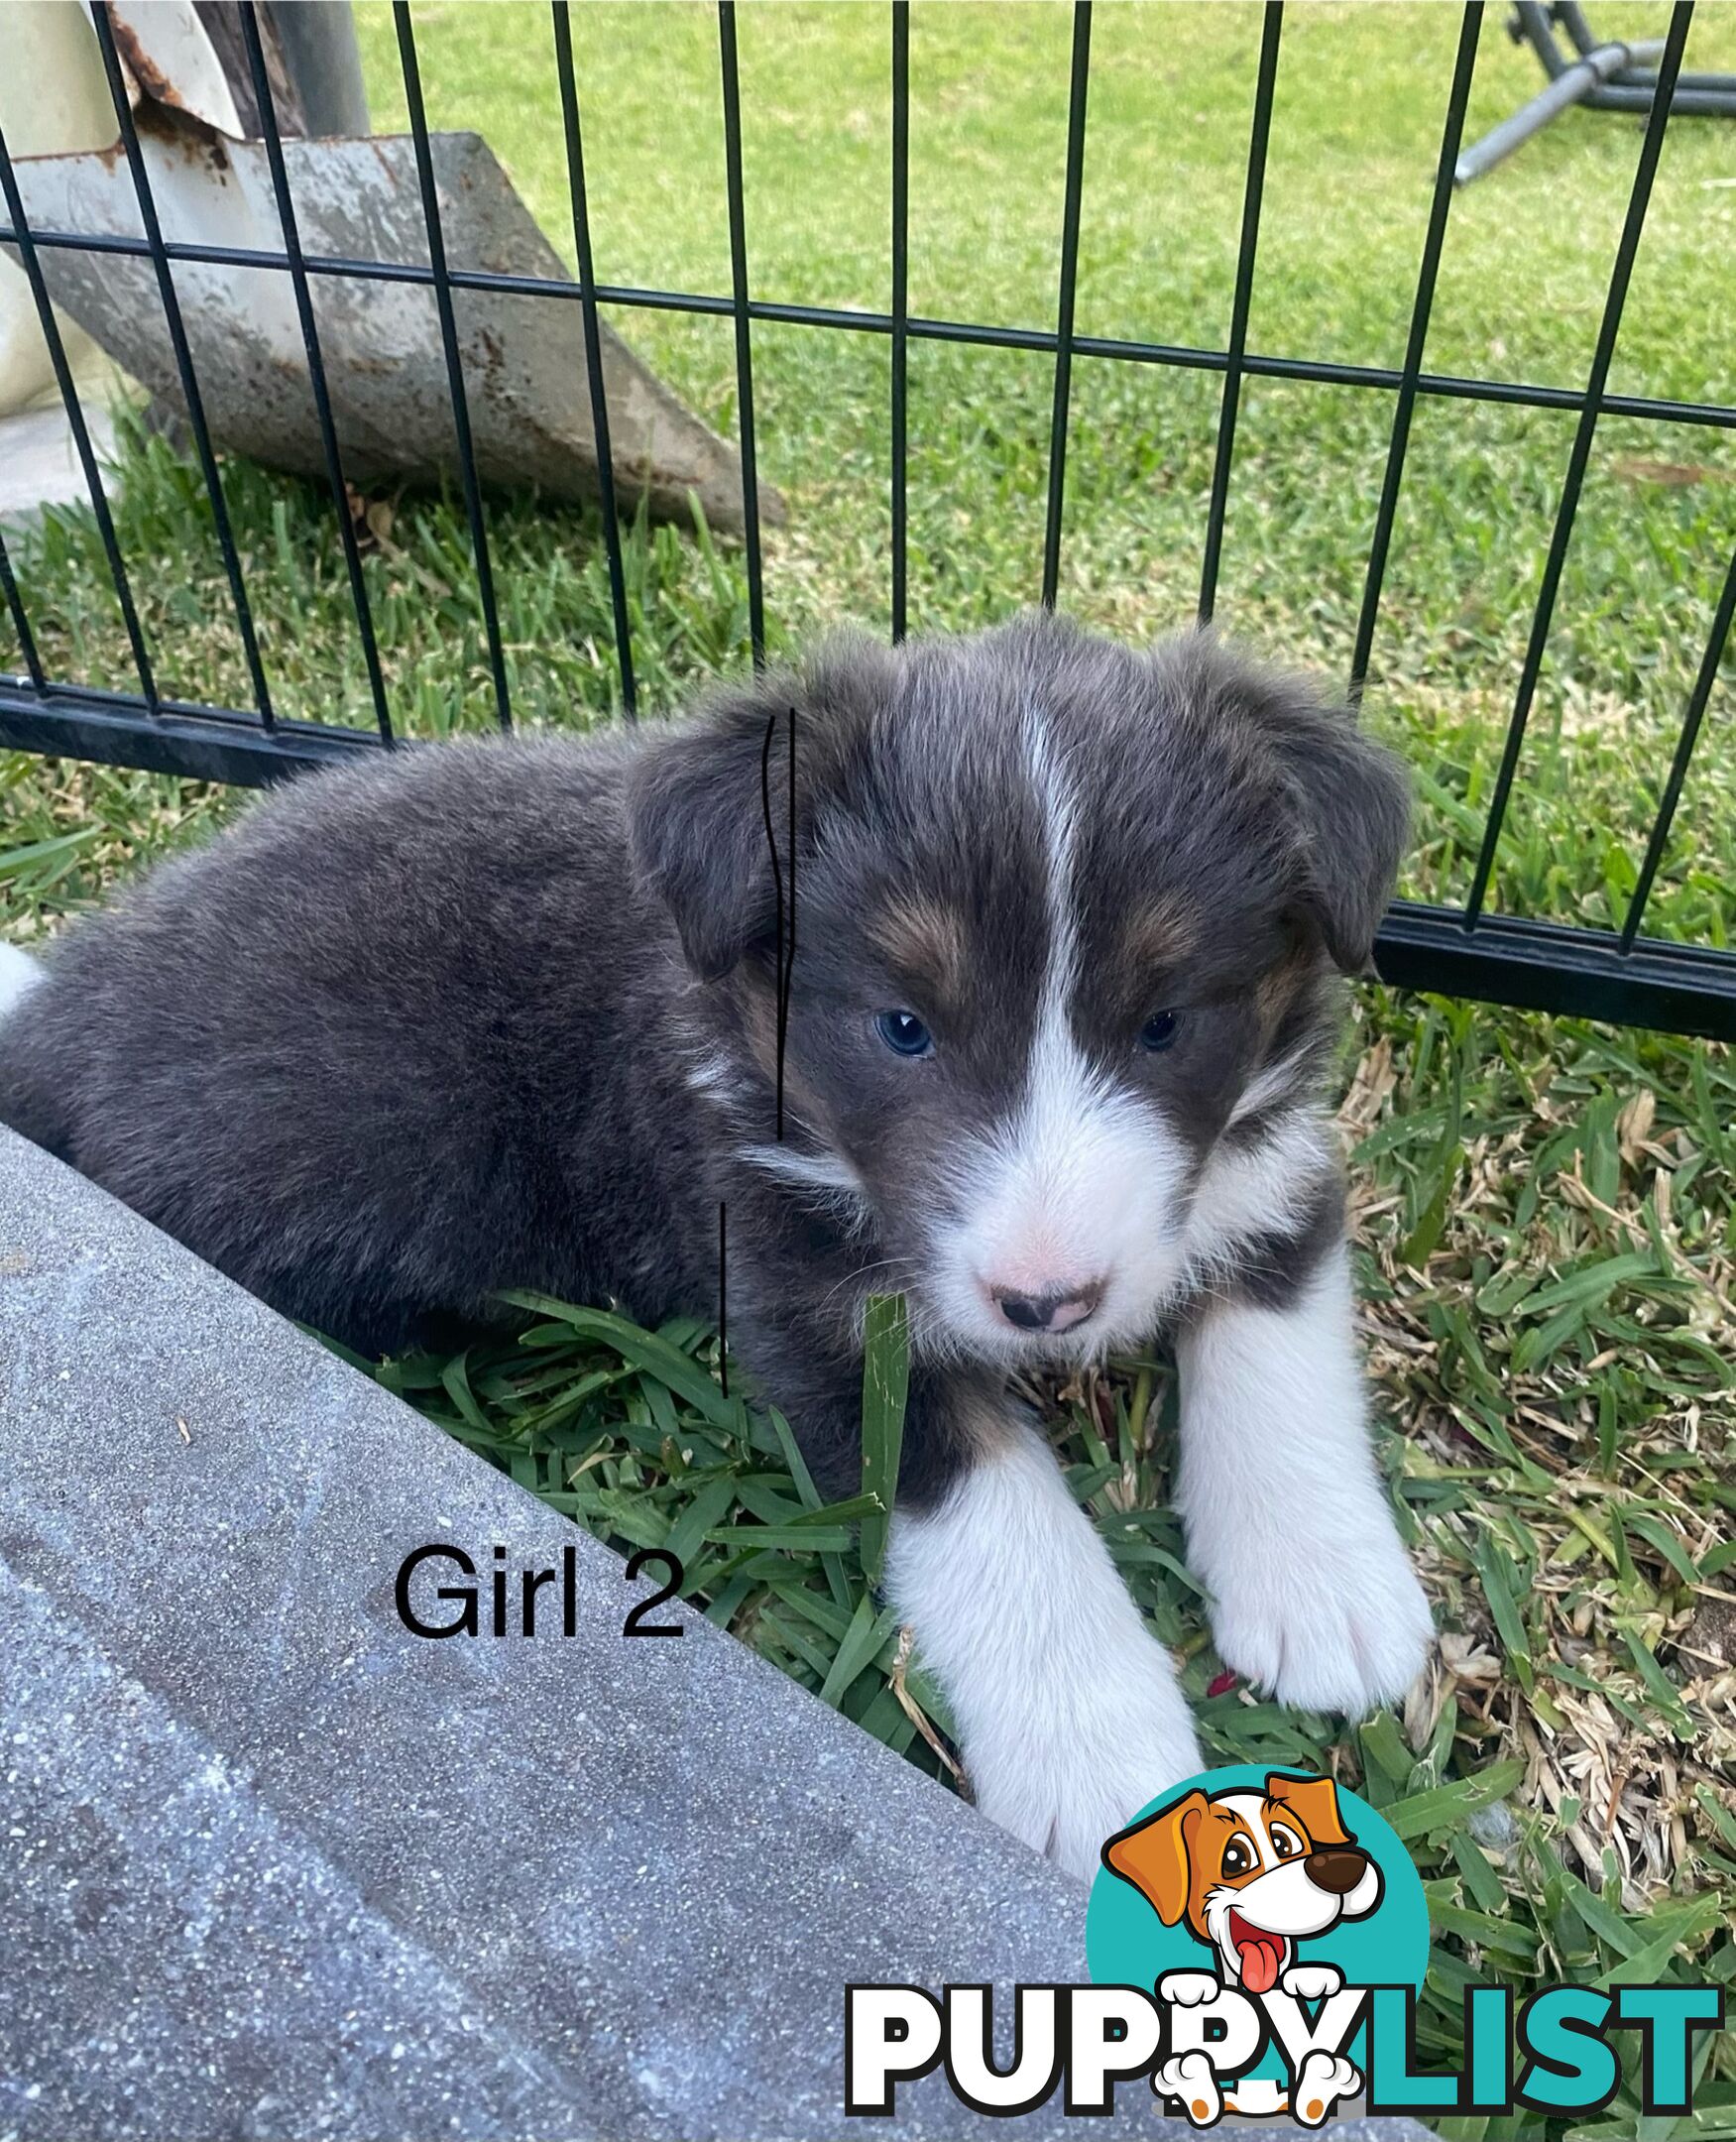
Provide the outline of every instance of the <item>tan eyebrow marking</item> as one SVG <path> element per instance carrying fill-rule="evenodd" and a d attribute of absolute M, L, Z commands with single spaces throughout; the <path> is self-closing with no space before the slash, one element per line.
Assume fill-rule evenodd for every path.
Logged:
<path fill-rule="evenodd" d="M 1123 956 L 1135 975 L 1143 977 L 1172 967 L 1187 956 L 1199 939 L 1200 922 L 1196 908 L 1180 894 L 1172 893 L 1144 900 L 1129 912 L 1122 935 Z"/>
<path fill-rule="evenodd" d="M 1283 1017 L 1309 984 L 1315 971 L 1315 961 L 1305 946 L 1293 945 L 1257 979 L 1254 991 L 1256 1011 L 1265 1031 L 1269 1034 L 1277 1029 Z"/>
<path fill-rule="evenodd" d="M 931 982 L 942 995 L 956 995 L 964 977 L 966 959 L 966 941 L 963 920 L 953 907 L 921 894 L 902 895 L 869 918 L 868 936 L 899 973 Z"/>

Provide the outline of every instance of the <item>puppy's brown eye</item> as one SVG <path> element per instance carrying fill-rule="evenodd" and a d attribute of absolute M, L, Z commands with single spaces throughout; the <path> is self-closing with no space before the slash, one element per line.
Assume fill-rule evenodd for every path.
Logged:
<path fill-rule="evenodd" d="M 1245 1841 L 1234 1837 L 1224 1847 L 1221 1863 L 1222 1873 L 1227 1876 L 1237 1876 L 1250 1870 L 1254 1863 L 1252 1852 Z"/>
<path fill-rule="evenodd" d="M 1271 1830 L 1271 1841 L 1276 1855 L 1281 1861 L 1302 1854 L 1304 1848 L 1300 1841 L 1291 1832 L 1275 1825 Z"/>

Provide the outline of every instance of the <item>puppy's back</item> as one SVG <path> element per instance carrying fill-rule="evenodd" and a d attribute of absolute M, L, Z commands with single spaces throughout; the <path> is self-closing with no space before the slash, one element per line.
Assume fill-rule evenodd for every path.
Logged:
<path fill-rule="evenodd" d="M 619 797 L 627 745 L 549 740 L 440 747 L 308 776 L 265 798 L 204 850 L 163 866 L 109 910 L 68 932 L 43 979 L 0 1024 L 0 1119 L 59 1155 L 287 1312 L 369 1344 L 399 1344 L 404 1303 L 498 1285 L 488 1268 L 536 1223 L 525 1149 L 548 1130 L 538 1117 L 554 1056 L 579 1106 L 588 1051 L 608 1052 L 620 1014 L 621 947 L 645 917 L 629 885 Z"/>

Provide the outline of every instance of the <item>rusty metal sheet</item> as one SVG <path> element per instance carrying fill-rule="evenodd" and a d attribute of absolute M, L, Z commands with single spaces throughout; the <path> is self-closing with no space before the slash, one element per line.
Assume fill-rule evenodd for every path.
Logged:
<path fill-rule="evenodd" d="M 233 139 L 245 132 L 231 86 L 208 34 L 190 0 L 110 0 L 109 22 L 134 109 L 146 98 L 186 113 Z"/>

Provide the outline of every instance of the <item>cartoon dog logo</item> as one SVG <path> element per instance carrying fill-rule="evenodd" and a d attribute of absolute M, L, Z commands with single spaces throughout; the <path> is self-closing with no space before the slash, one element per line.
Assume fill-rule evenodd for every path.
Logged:
<path fill-rule="evenodd" d="M 1343 1976 L 1331 1964 L 1300 1962 L 1298 1946 L 1377 1909 L 1385 1888 L 1379 1867 L 1345 1828 L 1332 1781 L 1271 1772 L 1261 1790 L 1231 1788 L 1210 1795 L 1198 1789 L 1106 1841 L 1103 1864 L 1142 1893 L 1167 1927 L 1182 1924 L 1214 1956 L 1215 1971 L 1170 1971 L 1156 1985 L 1160 1999 L 1190 2008 L 1219 1999 L 1225 1989 L 1256 1997 L 1278 1991 L 1297 2000 L 1325 1999 L 1342 1988 Z M 1221 2090 L 1207 2055 L 1193 2050 L 1161 2064 L 1152 2087 L 1181 2100 L 1197 2125 L 1211 2124 L 1224 2109 L 1251 2115 L 1293 2110 L 1308 2124 L 1319 2124 L 1336 2101 L 1361 2089 L 1361 2078 L 1347 2060 L 1311 2053 L 1289 2093 L 1251 2078 L 1236 2091 Z"/>

